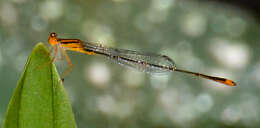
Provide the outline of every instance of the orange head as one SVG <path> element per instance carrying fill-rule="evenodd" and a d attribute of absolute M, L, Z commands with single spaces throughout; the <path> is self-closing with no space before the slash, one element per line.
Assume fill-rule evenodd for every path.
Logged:
<path fill-rule="evenodd" d="M 52 31 L 49 35 L 48 41 L 50 45 L 51 44 L 53 46 L 57 44 L 58 42 L 59 44 L 57 37 L 57 33 L 53 32 Z"/>

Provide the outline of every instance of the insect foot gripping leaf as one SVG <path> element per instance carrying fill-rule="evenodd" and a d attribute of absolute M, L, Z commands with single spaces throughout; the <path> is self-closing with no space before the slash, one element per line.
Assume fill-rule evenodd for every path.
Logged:
<path fill-rule="evenodd" d="M 48 51 L 46 47 L 40 42 L 33 50 L 28 60 L 23 73 L 20 79 L 14 92 L 8 107 L 6 114 L 4 123 L 3 128 L 75 128 L 76 125 L 69 100 L 60 80 L 57 72 L 48 55 Z M 41 65 L 45 65 L 39 68 L 37 68 Z"/>

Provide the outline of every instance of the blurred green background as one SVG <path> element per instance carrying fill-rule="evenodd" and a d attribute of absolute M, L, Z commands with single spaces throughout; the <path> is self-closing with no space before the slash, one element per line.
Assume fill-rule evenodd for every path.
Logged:
<path fill-rule="evenodd" d="M 94 1 L 78 0 L 73 1 L 63 0 L 54 1 L 50 0 L 42 1 L 20 0 L 1 0 L 0 5 L 0 99 L 0 125 L 1 127 L 10 98 L 24 67 L 26 60 L 32 49 L 39 42 L 44 42 L 47 46 L 48 32 L 57 32 L 62 38 L 79 38 L 85 41 L 96 42 L 106 46 L 165 54 L 172 58 L 176 63 L 177 67 L 193 71 L 229 78 L 237 82 L 238 87 L 228 87 L 217 83 L 180 73 L 174 73 L 155 75 L 140 72 L 120 66 L 101 56 L 89 56 L 77 53 L 69 52 L 74 67 L 71 73 L 66 78 L 64 84 L 70 98 L 77 123 L 79 128 L 106 128 L 129 127 L 136 128 L 153 127 L 162 128 L 166 127 L 191 128 L 202 127 L 207 128 L 230 127 L 260 127 L 260 73 L 259 40 L 260 29 L 255 19 L 239 9 L 222 4 L 192 1 L 162 0 L 98 0 Z M 63 61 L 56 62 L 60 73 L 66 68 L 67 64 Z"/>

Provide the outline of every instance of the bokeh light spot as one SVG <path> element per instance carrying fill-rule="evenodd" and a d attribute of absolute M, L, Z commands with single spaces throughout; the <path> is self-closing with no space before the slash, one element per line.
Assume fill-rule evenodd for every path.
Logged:
<path fill-rule="evenodd" d="M 99 88 L 104 88 L 108 86 L 108 83 L 110 79 L 110 71 L 106 66 L 105 64 L 95 63 L 94 63 L 89 66 L 89 65 L 86 66 L 85 71 L 85 80 L 90 79 L 91 82 L 94 83 L 95 86 Z"/>
<path fill-rule="evenodd" d="M 44 1 L 40 7 L 40 15 L 43 19 L 47 21 L 54 20 L 58 19 L 59 18 L 63 15 L 63 6 L 62 1 L 45 1 L 45 3 Z"/>
<path fill-rule="evenodd" d="M 184 17 L 180 19 L 180 26 L 182 31 L 187 35 L 193 37 L 198 37 L 205 33 L 205 32 L 207 28 L 207 21 L 206 17 L 201 14 L 197 13 L 189 13 L 189 14 L 182 16 Z"/>
<path fill-rule="evenodd" d="M 88 21 L 84 23 L 81 31 L 82 31 L 83 36 L 84 36 L 92 41 L 96 42 L 97 43 L 111 46 L 111 45 L 113 46 L 115 42 L 115 41 L 112 30 L 109 26 L 102 24 L 97 23 L 99 22 L 93 21 L 89 21 L 88 19 Z M 92 31 L 89 31 L 90 30 Z"/>
<path fill-rule="evenodd" d="M 213 38 L 209 46 L 210 51 L 216 59 L 219 62 L 224 66 L 231 69 L 241 69 L 245 67 L 246 67 L 249 62 L 250 58 L 250 50 L 247 45 L 242 44 L 244 43 L 238 42 L 233 42 L 233 43 L 229 40 L 221 38 Z"/>

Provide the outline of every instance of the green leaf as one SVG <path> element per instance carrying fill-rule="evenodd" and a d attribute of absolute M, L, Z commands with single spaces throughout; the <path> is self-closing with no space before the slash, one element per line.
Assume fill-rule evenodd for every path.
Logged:
<path fill-rule="evenodd" d="M 19 81 L 9 104 L 4 123 L 3 128 L 72 128 L 76 127 L 76 125 L 70 103 L 61 81 L 55 67 L 51 62 L 48 52 L 47 48 L 40 42 L 33 50 L 28 60 L 24 71 Z"/>

